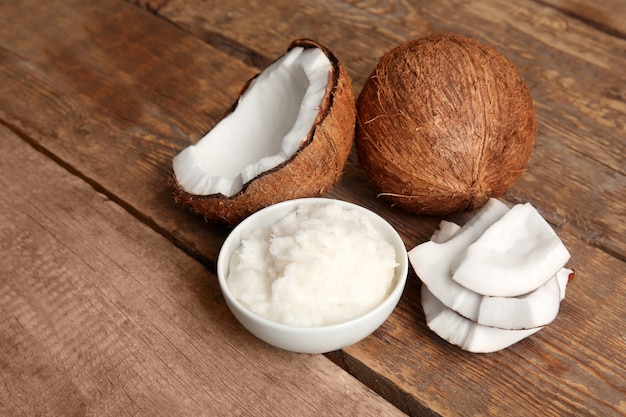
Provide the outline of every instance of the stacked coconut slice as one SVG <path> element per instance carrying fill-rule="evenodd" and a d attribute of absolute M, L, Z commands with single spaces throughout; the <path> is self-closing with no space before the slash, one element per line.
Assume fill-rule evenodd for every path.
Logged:
<path fill-rule="evenodd" d="M 553 230 L 531 204 L 514 205 L 511 209 L 496 199 L 491 199 L 463 228 L 451 222 L 442 221 L 430 240 L 409 251 L 410 262 L 423 283 L 421 294 L 427 325 L 441 337 L 467 351 L 485 353 L 503 349 L 537 332 L 554 320 L 564 297 L 567 284 L 574 271 L 564 267 L 570 256 L 566 248 Z"/>

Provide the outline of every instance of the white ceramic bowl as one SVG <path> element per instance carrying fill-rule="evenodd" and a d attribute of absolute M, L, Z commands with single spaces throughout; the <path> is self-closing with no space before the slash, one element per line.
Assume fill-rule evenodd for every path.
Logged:
<path fill-rule="evenodd" d="M 325 353 L 343 348 L 364 339 L 384 323 L 397 305 L 405 286 L 408 270 L 408 262 L 407 251 L 401 238 L 392 226 L 381 217 L 366 208 L 343 201 L 324 198 L 305 198 L 286 201 L 267 207 L 253 214 L 239 224 L 226 239 L 219 253 L 217 264 L 217 273 L 220 286 L 226 302 L 233 314 L 246 329 L 260 339 L 271 345 L 285 350 L 302 353 Z M 326 326 L 312 327 L 296 327 L 272 321 L 257 315 L 240 303 L 231 293 L 226 282 L 231 257 L 240 245 L 242 231 L 271 225 L 301 204 L 309 204 L 332 201 L 345 207 L 358 210 L 366 214 L 372 223 L 395 249 L 398 264 L 392 290 L 386 299 L 372 310 L 361 316 L 346 322 Z"/>

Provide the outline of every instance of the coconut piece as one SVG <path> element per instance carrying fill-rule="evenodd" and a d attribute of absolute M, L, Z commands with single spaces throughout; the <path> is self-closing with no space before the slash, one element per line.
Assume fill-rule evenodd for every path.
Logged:
<path fill-rule="evenodd" d="M 497 222 L 491 226 L 474 242 L 470 245 L 462 256 L 458 258 L 452 266 L 452 279 L 467 288 L 480 294 L 493 296 L 512 297 L 526 294 L 543 285 L 561 269 L 569 259 L 570 254 L 554 231 L 530 203 L 515 205 Z"/>
<path fill-rule="evenodd" d="M 470 317 L 478 317 L 478 310 L 481 296 L 468 290 L 451 279 L 451 268 L 454 260 L 462 255 L 469 245 L 475 241 L 493 224 L 505 215 L 509 208 L 496 199 L 490 199 L 474 216 L 449 239 L 442 243 L 438 243 L 431 240 L 423 243 L 410 250 L 408 256 L 411 264 L 417 275 L 433 294 L 450 308 L 456 311 L 463 310 L 463 315 Z"/>
<path fill-rule="evenodd" d="M 424 284 L 421 290 L 421 298 L 427 326 L 442 338 L 464 350 L 475 353 L 490 353 L 506 348 L 539 331 L 542 327 L 520 330 L 508 330 L 481 325 L 462 316 L 445 306 Z"/>
<path fill-rule="evenodd" d="M 505 193 L 524 171 L 535 142 L 536 126 L 533 104 L 530 92 L 512 63 L 495 49 L 476 40 L 452 34 L 438 34 L 408 41 L 384 54 L 365 83 L 357 102 L 358 114 L 356 144 L 360 165 L 384 198 L 394 205 L 419 214 L 445 214 L 463 210 L 474 210 L 485 204 L 489 197 L 498 197 Z"/>
<path fill-rule="evenodd" d="M 562 276 L 568 277 L 572 270 L 564 268 L 543 285 L 530 293 L 517 297 L 493 297 L 481 295 L 462 286 L 453 280 L 450 273 L 440 276 L 436 281 L 440 302 L 466 318 L 482 325 L 507 329 L 526 329 L 548 325 L 555 319 L 559 310 L 561 298 L 561 288 L 565 286 Z M 437 243 L 443 243 L 451 239 L 461 227 L 451 222 L 443 221 L 430 239 Z M 444 291 L 446 285 L 448 290 Z"/>
<path fill-rule="evenodd" d="M 544 326 L 552 322 L 556 317 L 560 308 L 561 294 L 557 273 L 543 285 L 526 295 L 514 297 L 504 297 L 482 296 L 478 309 L 479 313 L 475 321 L 480 324 L 505 329 L 525 329 Z"/>
<path fill-rule="evenodd" d="M 567 284 L 573 280 L 575 274 L 574 270 L 566 268 L 562 268 L 557 274 L 557 281 L 559 286 L 560 294 L 560 299 L 561 301 L 565 298 L 566 294 L 566 290 Z"/>
<path fill-rule="evenodd" d="M 195 144 L 183 149 L 173 160 L 173 175 L 170 181 L 175 199 L 210 220 L 233 224 L 261 208 L 284 200 L 322 195 L 340 179 L 353 142 L 356 114 L 355 102 L 350 78 L 345 69 L 330 50 L 319 43 L 305 39 L 298 39 L 291 44 L 285 54 L 244 85 L 241 95 L 216 125 Z"/>
<path fill-rule="evenodd" d="M 451 221 L 442 220 L 439 224 L 438 229 L 436 229 L 432 236 L 430 240 L 436 243 L 443 243 L 447 241 L 455 235 L 462 227 Z"/>

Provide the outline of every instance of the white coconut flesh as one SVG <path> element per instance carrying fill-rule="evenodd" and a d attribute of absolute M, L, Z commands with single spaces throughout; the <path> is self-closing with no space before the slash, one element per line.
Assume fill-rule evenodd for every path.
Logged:
<path fill-rule="evenodd" d="M 569 252 L 551 227 L 530 203 L 515 205 L 498 221 L 492 225 L 474 242 L 468 247 L 463 256 L 457 259 L 458 264 L 452 266 L 452 278 L 461 285 L 478 293 L 493 296 L 512 297 L 522 295 L 534 290 L 545 283 L 558 272 L 569 259 Z"/>
<path fill-rule="evenodd" d="M 479 313 L 480 296 L 452 280 L 451 275 L 452 264 L 457 258 L 461 257 L 470 244 L 477 240 L 489 227 L 501 218 L 509 210 L 507 206 L 496 199 L 490 199 L 469 221 L 448 239 L 443 239 L 441 234 L 446 232 L 439 231 L 441 243 L 430 240 L 415 247 L 407 253 L 412 266 L 416 273 L 422 281 L 437 298 L 443 302 L 450 308 L 456 311 L 462 311 L 463 316 L 477 318 Z M 447 226 L 451 231 L 455 228 Z"/>
<path fill-rule="evenodd" d="M 566 293 L 566 288 L 574 271 L 571 269 L 566 268 L 562 268 L 557 274 L 557 280 L 559 285 L 560 295 L 560 301 L 564 300 Z"/>
<path fill-rule="evenodd" d="M 434 284 L 430 279 L 431 292 L 436 291 L 439 301 L 463 316 L 482 325 L 514 330 L 544 326 L 556 319 L 560 306 L 560 302 L 564 296 L 565 286 L 571 270 L 562 268 L 559 272 L 538 288 L 523 296 L 511 297 L 495 297 L 482 295 L 463 287 L 452 279 L 451 274 L 439 269 L 440 275 L 435 278 Z M 452 222 L 442 221 L 430 240 L 440 245 L 452 238 L 461 228 Z"/>
<path fill-rule="evenodd" d="M 475 353 L 489 353 L 504 349 L 539 331 L 546 326 L 542 326 L 526 329 L 513 330 L 483 325 L 462 316 L 447 307 L 423 284 L 421 291 L 421 298 L 426 320 L 427 326 L 443 339 L 467 351 Z M 557 280 L 560 290 L 560 300 L 564 299 L 567 284 L 572 270 L 563 267 L 557 274 Z"/>
<path fill-rule="evenodd" d="M 421 291 L 421 299 L 428 327 L 442 338 L 464 350 L 475 353 L 489 353 L 504 349 L 537 332 L 544 327 L 538 327 L 521 330 L 509 330 L 481 325 L 462 316 L 447 307 L 442 303 L 423 285 Z"/>
<path fill-rule="evenodd" d="M 542 223 L 535 218 L 528 222 L 534 209 L 528 205 L 518 205 L 510 209 L 492 198 L 465 226 L 461 227 L 451 222 L 442 221 L 430 240 L 409 251 L 409 260 L 423 283 L 421 294 L 423 307 L 428 327 L 444 339 L 470 352 L 487 353 L 503 349 L 537 332 L 551 322 L 557 316 L 561 301 L 565 298 L 567 284 L 573 271 L 563 266 L 569 258 L 569 253 L 551 252 L 552 248 L 563 244 L 542 217 Z M 536 282 L 543 282 L 527 293 L 513 296 L 490 296 L 469 289 L 453 279 L 453 273 L 461 263 L 470 257 L 469 249 L 491 231 L 504 223 L 499 232 L 492 235 L 501 239 L 502 229 L 512 233 L 519 233 L 528 241 L 514 244 L 523 248 L 512 252 L 522 253 L 527 262 L 543 263 L 546 256 L 558 258 L 558 271 L 546 280 L 542 278 Z M 499 261 L 486 257 L 474 263 L 475 280 L 481 280 L 483 271 Z M 512 220 L 520 221 L 526 230 L 522 233 L 506 224 Z M 558 240 L 559 245 L 547 244 L 546 229 Z M 546 274 L 545 264 L 532 270 L 541 274 Z M 508 235 L 503 246 L 510 247 L 509 241 L 516 241 Z M 543 256 L 529 255 L 535 248 Z M 514 266 L 519 267 L 519 260 L 513 256 Z M 490 248 L 498 247 L 496 243 L 490 241 Z M 505 256 L 511 261 L 511 250 Z M 496 257 L 500 254 L 492 251 L 491 255 Z"/>
<path fill-rule="evenodd" d="M 434 232 L 430 240 L 436 243 L 443 243 L 447 241 L 458 232 L 462 227 L 453 222 L 442 220 L 439 224 L 438 228 Z"/>
<path fill-rule="evenodd" d="M 306 140 L 314 124 L 327 88 L 332 65 L 325 53 L 319 48 L 294 47 L 255 78 L 239 99 L 234 111 L 225 117 L 195 144 L 184 149 L 173 160 L 174 174 L 179 185 L 190 194 L 201 195 L 221 194 L 230 197 L 241 191 L 243 185 L 263 173 L 275 168 L 292 157 Z"/>

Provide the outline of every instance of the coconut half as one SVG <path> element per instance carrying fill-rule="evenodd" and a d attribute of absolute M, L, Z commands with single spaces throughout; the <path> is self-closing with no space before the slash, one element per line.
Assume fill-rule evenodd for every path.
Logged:
<path fill-rule="evenodd" d="M 232 225 L 261 208 L 284 200 L 322 195 L 337 182 L 342 173 L 353 143 L 356 116 L 355 101 L 350 77 L 336 57 L 323 45 L 307 39 L 298 39 L 291 44 L 285 54 L 245 84 L 240 96 L 217 124 L 196 143 L 182 150 L 174 159 L 171 183 L 175 199 L 206 218 Z"/>
<path fill-rule="evenodd" d="M 437 275 L 426 274 L 430 278 L 423 281 L 436 296 L 441 303 L 468 319 L 482 325 L 513 330 L 526 329 L 543 326 L 552 322 L 557 316 L 562 298 L 561 293 L 567 283 L 563 283 L 563 277 L 567 278 L 572 271 L 568 269 L 563 268 L 547 282 L 533 291 L 518 297 L 494 297 L 482 295 L 468 289 L 453 280 L 448 268 L 432 268 Z M 452 238 L 461 227 L 451 222 L 442 221 L 439 227 L 430 240 L 440 245 Z M 451 260 L 429 259 L 436 265 L 449 265 Z"/>

